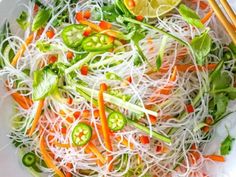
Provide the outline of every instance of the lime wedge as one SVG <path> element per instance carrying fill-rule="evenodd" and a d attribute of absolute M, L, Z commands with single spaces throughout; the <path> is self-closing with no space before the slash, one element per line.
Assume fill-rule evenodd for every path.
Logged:
<path fill-rule="evenodd" d="M 165 14 L 172 10 L 182 1 L 180 0 L 124 0 L 124 3 L 126 7 L 133 15 L 137 16 L 139 15 L 150 18 L 153 18 L 164 15 Z"/>

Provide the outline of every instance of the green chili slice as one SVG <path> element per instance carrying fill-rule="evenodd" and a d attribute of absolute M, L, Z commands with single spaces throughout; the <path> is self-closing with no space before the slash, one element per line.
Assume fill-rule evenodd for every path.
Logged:
<path fill-rule="evenodd" d="M 29 152 L 25 154 L 22 159 L 22 164 L 23 162 L 24 166 L 28 167 L 32 167 L 36 162 L 36 155 L 34 153 L 30 152 Z"/>
<path fill-rule="evenodd" d="M 86 26 L 85 25 L 77 24 L 72 24 L 74 25 L 70 25 L 64 28 L 61 35 L 64 43 L 66 43 L 64 44 L 70 48 L 73 48 L 74 49 L 78 47 L 79 47 L 79 44 L 80 46 L 84 38 L 83 33 L 86 29 Z"/>
<path fill-rule="evenodd" d="M 92 128 L 90 126 L 85 123 L 78 123 L 74 128 L 72 132 L 72 138 L 73 144 L 77 145 L 78 146 L 82 146 L 88 143 L 89 139 L 90 140 L 92 136 Z"/>
<path fill-rule="evenodd" d="M 83 49 L 86 51 L 90 52 L 105 51 L 112 48 L 113 46 L 113 40 L 108 36 L 104 34 L 97 34 L 90 36 L 83 40 L 82 45 Z"/>
<path fill-rule="evenodd" d="M 119 112 L 113 112 L 109 114 L 108 119 L 108 126 L 111 130 L 116 131 L 122 130 L 127 123 L 126 117 L 122 114 Z"/>

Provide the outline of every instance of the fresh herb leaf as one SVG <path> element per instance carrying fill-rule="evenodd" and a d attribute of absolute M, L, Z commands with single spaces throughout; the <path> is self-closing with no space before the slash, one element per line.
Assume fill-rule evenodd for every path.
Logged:
<path fill-rule="evenodd" d="M 122 0 L 116 0 L 115 3 L 115 4 L 117 8 L 124 16 L 129 17 L 133 17 L 133 16 L 129 11 L 124 4 Z"/>
<path fill-rule="evenodd" d="M 221 146 L 220 151 L 221 155 L 228 155 L 230 152 L 231 151 L 233 142 L 235 139 L 231 137 L 229 133 L 228 134 L 228 135 L 225 139 L 221 144 Z"/>
<path fill-rule="evenodd" d="M 40 28 L 42 27 L 47 23 L 51 16 L 51 10 L 49 9 L 43 9 L 39 10 L 33 21 L 32 27 L 32 31 L 36 31 Z"/>
<path fill-rule="evenodd" d="M 208 31 L 206 31 L 199 36 L 197 36 L 192 40 L 191 45 L 194 52 L 196 56 L 197 64 L 202 65 L 204 64 L 206 56 L 210 53 L 212 42 L 212 40 L 208 33 Z"/>
<path fill-rule="evenodd" d="M 201 21 L 200 18 L 197 13 L 190 8 L 183 4 L 182 3 L 179 7 L 179 12 L 181 16 L 182 16 L 185 21 L 194 26 L 198 28 L 203 28 L 204 26 Z"/>
<path fill-rule="evenodd" d="M 228 73 L 226 72 L 222 72 L 224 73 L 219 73 L 221 74 L 212 81 L 212 87 L 213 93 L 216 89 L 216 91 L 219 90 L 228 88 L 231 84 L 232 80 Z"/>
<path fill-rule="evenodd" d="M 43 99 L 55 91 L 57 88 L 59 78 L 58 78 L 57 74 L 55 74 L 52 70 L 48 68 L 44 68 L 43 70 L 39 70 L 34 72 L 33 90 L 33 100 L 37 101 Z"/>
<path fill-rule="evenodd" d="M 215 94 L 213 100 L 212 104 L 213 104 L 210 110 L 210 111 L 215 119 L 215 121 L 226 112 L 228 106 L 229 98 L 223 93 L 219 93 L 221 94 Z"/>
<path fill-rule="evenodd" d="M 28 29 L 27 28 L 30 24 L 28 20 L 29 18 L 28 14 L 24 11 L 22 11 L 22 12 L 18 18 L 16 20 L 20 27 L 24 30 Z"/>
<path fill-rule="evenodd" d="M 45 41 L 44 41 L 40 40 L 42 41 L 37 41 L 36 46 L 41 52 L 46 52 L 50 51 L 51 47 L 50 43 Z"/>
<path fill-rule="evenodd" d="M 111 72 L 107 72 L 105 73 L 106 79 L 111 80 L 122 80 L 122 78 L 116 74 Z"/>

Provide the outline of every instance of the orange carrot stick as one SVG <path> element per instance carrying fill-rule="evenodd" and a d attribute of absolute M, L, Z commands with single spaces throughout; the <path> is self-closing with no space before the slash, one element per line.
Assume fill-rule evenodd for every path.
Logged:
<path fill-rule="evenodd" d="M 161 95 L 162 94 L 169 95 L 173 87 L 174 86 L 167 86 L 165 87 L 159 91 Z M 174 67 L 174 69 L 170 79 L 171 82 L 174 82 L 176 80 L 177 72 L 177 67 Z"/>
<path fill-rule="evenodd" d="M 217 64 L 213 63 L 214 64 L 209 64 L 205 66 L 197 66 L 189 64 L 186 64 L 176 65 L 177 70 L 181 72 L 186 72 L 186 71 L 190 72 L 195 71 L 198 69 L 200 71 L 208 70 L 212 70 L 216 68 Z M 161 73 L 165 73 L 170 69 L 167 67 L 163 68 L 160 68 L 159 72 L 160 71 Z"/>
<path fill-rule="evenodd" d="M 33 121 L 32 126 L 30 130 L 28 135 L 31 136 L 32 136 L 32 135 L 34 131 L 37 126 L 39 119 L 43 110 L 44 102 L 44 100 L 40 100 L 38 106 L 35 116 Z"/>
<path fill-rule="evenodd" d="M 201 21 L 204 25 L 212 16 L 214 12 L 211 8 L 210 10 L 201 20 Z"/>
<path fill-rule="evenodd" d="M 132 151 L 134 148 L 134 144 L 133 144 L 130 142 L 125 138 L 122 139 L 119 135 L 117 138 L 116 136 L 116 140 L 121 142 L 122 144 L 128 148 L 130 148 Z"/>
<path fill-rule="evenodd" d="M 103 90 L 101 87 L 98 95 L 98 101 L 99 113 L 101 121 L 102 127 L 102 131 L 105 143 L 105 145 L 108 150 L 109 151 L 112 151 L 112 145 L 110 137 L 108 133 L 109 131 L 106 115 L 105 109 L 105 105 L 103 95 Z M 108 158 L 108 163 L 114 158 L 109 154 L 111 153 L 108 152 L 107 154 L 109 155 Z M 111 164 L 109 167 L 110 172 L 112 168 L 113 168 Z"/>
<path fill-rule="evenodd" d="M 103 156 L 92 142 L 90 142 L 87 144 L 87 148 L 100 160 L 102 164 L 105 164 L 106 162 L 105 158 Z"/>
<path fill-rule="evenodd" d="M 225 162 L 225 160 L 224 156 L 216 155 L 205 155 L 207 156 L 203 156 L 206 158 L 212 160 L 216 162 Z"/>
<path fill-rule="evenodd" d="M 13 59 L 11 63 L 11 65 L 15 67 L 17 63 L 17 62 L 22 55 L 23 55 L 25 51 L 27 46 L 33 41 L 34 35 L 35 34 L 31 34 L 25 41 L 25 44 L 22 45 L 20 49 L 16 54 Z"/>
<path fill-rule="evenodd" d="M 51 158 L 49 153 L 47 152 L 46 147 L 46 143 L 44 139 L 44 137 L 42 137 L 40 141 L 40 150 L 43 158 L 46 164 L 49 168 L 53 169 L 56 174 L 60 177 L 65 177 L 63 173 L 61 172 L 53 162 L 53 160 Z"/>

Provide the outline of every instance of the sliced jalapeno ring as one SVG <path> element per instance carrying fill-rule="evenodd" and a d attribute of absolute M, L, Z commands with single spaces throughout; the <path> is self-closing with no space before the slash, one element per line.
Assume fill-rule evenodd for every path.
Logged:
<path fill-rule="evenodd" d="M 116 131 L 122 130 L 127 123 L 126 117 L 122 114 L 119 112 L 113 112 L 109 114 L 108 119 L 108 126 L 111 130 Z"/>
<path fill-rule="evenodd" d="M 101 51 L 105 51 L 112 48 L 113 46 L 113 42 L 110 37 L 104 34 L 97 34 L 90 36 L 83 40 L 82 45 L 82 46 L 85 51 L 92 52 Z"/>
<path fill-rule="evenodd" d="M 22 159 L 22 163 L 27 167 L 29 167 L 33 166 L 36 162 L 36 155 L 34 154 L 35 153 L 29 152 L 25 154 Z"/>
<path fill-rule="evenodd" d="M 88 143 L 89 139 L 90 140 L 92 136 L 92 128 L 88 125 L 85 123 L 78 123 L 74 128 L 72 132 L 72 138 L 73 144 L 78 146 L 82 146 Z"/>
<path fill-rule="evenodd" d="M 80 43 L 81 44 L 84 37 L 83 34 L 87 27 L 87 26 L 79 24 L 72 24 L 74 25 L 70 25 L 64 28 L 61 35 L 64 43 L 66 43 L 64 44 L 70 48 L 75 48 L 79 47 Z"/>

